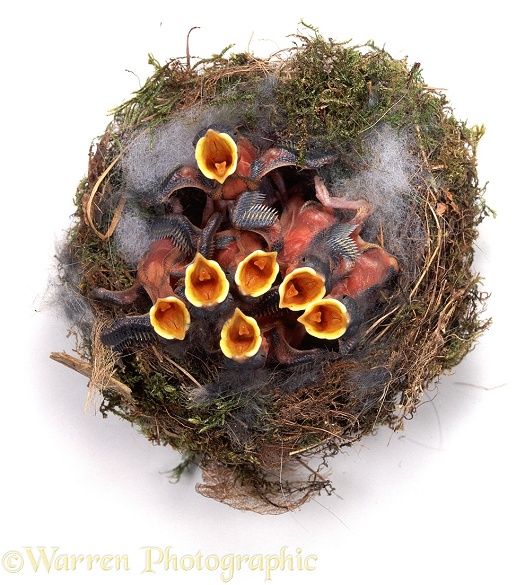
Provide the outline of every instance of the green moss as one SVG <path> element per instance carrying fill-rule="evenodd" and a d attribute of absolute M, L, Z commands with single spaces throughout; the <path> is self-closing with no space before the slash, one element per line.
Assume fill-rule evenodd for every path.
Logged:
<path fill-rule="evenodd" d="M 75 227 L 68 233 L 72 252 L 85 278 L 79 283 L 79 292 L 87 297 L 89 291 L 99 286 L 117 290 L 127 289 L 133 283 L 133 275 L 129 267 L 115 251 L 111 243 L 103 242 L 98 239 L 86 239 L 84 231 Z"/>

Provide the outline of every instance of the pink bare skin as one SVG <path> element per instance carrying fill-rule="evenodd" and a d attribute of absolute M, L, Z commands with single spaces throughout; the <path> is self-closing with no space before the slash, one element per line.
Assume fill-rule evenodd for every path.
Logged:
<path fill-rule="evenodd" d="M 317 176 L 314 179 L 316 194 L 317 199 L 326 207 L 332 209 L 353 210 L 357 212 L 352 221 L 356 225 L 361 226 L 372 211 L 371 205 L 365 199 L 353 200 L 348 200 L 338 197 L 334 197 L 330 195 L 321 177 Z"/>
<path fill-rule="evenodd" d="M 235 239 L 230 242 L 224 249 L 216 250 L 214 254 L 214 259 L 225 269 L 229 269 L 236 268 L 239 263 L 248 255 L 254 251 L 261 249 L 261 238 L 253 232 L 242 230 L 231 229 L 217 234 L 217 236 L 233 236 Z"/>
<path fill-rule="evenodd" d="M 246 139 L 241 137 L 237 142 L 237 148 L 238 158 L 236 171 L 224 181 L 223 186 L 219 185 L 216 195 L 207 198 L 202 220 L 203 226 L 215 211 L 219 211 L 225 214 L 233 201 L 241 194 L 248 190 L 247 179 L 250 175 L 252 162 L 257 158 L 258 152 L 254 145 Z"/>
<path fill-rule="evenodd" d="M 241 194 L 247 190 L 247 183 L 245 179 L 250 176 L 252 162 L 257 158 L 257 150 L 253 144 L 246 139 L 241 137 L 237 142 L 238 161 L 235 173 L 226 179 L 222 188 L 222 198 L 226 200 L 231 200 L 235 199 Z"/>
<path fill-rule="evenodd" d="M 399 266 L 397 260 L 380 247 L 373 247 L 366 250 L 357 256 L 352 268 L 347 277 L 342 279 L 335 283 L 330 294 L 335 297 L 345 295 L 355 298 L 373 287 L 380 286 L 385 283 L 390 275 L 399 271 Z"/>
<path fill-rule="evenodd" d="M 171 280 L 171 275 L 184 270 L 187 264 L 180 250 L 175 246 L 170 238 L 163 238 L 152 243 L 148 251 L 138 264 L 136 280 L 131 287 L 122 291 L 112 291 L 101 288 L 96 289 L 90 294 L 93 298 L 104 301 L 108 301 L 120 305 L 126 305 L 131 304 L 137 300 L 141 289 L 145 289 L 153 304 L 160 298 L 165 298 L 174 295 Z"/>
<path fill-rule="evenodd" d="M 295 196 L 287 202 L 281 218 L 281 226 L 284 239 L 284 246 L 279 256 L 279 262 L 286 267 L 285 272 L 288 273 L 296 267 L 299 260 L 315 236 L 323 230 L 333 225 L 336 220 L 334 209 L 357 211 L 351 222 L 357 226 L 352 235 L 355 241 L 358 236 L 362 225 L 371 212 L 371 206 L 364 200 L 349 201 L 341 198 L 331 196 L 320 176 L 315 176 L 314 180 L 316 196 L 320 204 L 311 203 L 305 204 L 302 196 Z"/>

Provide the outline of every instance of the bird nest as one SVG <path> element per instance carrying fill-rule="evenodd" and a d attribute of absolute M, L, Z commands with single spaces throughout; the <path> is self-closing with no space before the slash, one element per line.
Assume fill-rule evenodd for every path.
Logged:
<path fill-rule="evenodd" d="M 372 43 L 362 46 L 336 43 L 309 29 L 290 49 L 265 59 L 227 50 L 192 65 L 189 55 L 162 65 L 150 57 L 153 74 L 131 99 L 114 110 L 110 126 L 92 145 L 87 173 L 78 186 L 75 220 L 59 252 L 60 299 L 78 339 L 77 357 L 55 352 L 52 357 L 90 377 L 89 394 L 98 393 L 101 413 L 113 413 L 134 424 L 153 443 L 171 446 L 183 456 L 173 475 L 176 479 L 193 464 L 203 471 L 197 492 L 237 508 L 272 514 L 294 509 L 316 494 L 334 489 L 322 470 L 332 456 L 383 424 L 397 430 L 414 413 L 427 386 L 462 360 L 489 322 L 481 318 L 486 298 L 471 267 L 478 225 L 488 213 L 476 173 L 476 146 L 484 130 L 456 120 L 444 94 L 425 85 L 419 65 L 395 59 Z"/>

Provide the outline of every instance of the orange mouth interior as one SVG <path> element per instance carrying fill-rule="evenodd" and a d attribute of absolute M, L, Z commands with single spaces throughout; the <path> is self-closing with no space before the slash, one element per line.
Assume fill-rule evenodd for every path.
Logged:
<path fill-rule="evenodd" d="M 219 264 L 212 260 L 207 260 L 198 252 L 195 259 L 187 268 L 185 277 L 186 295 L 189 302 L 198 307 L 207 307 L 216 305 L 224 301 L 229 291 L 229 284 L 223 271 Z"/>
<path fill-rule="evenodd" d="M 256 250 L 249 255 L 238 265 L 235 277 L 235 281 L 240 291 L 243 295 L 255 297 L 262 295 L 270 289 L 277 276 L 279 269 L 276 252 L 265 252 L 260 250 Z"/>
<path fill-rule="evenodd" d="M 309 267 L 295 269 L 286 276 L 279 288 L 280 300 L 280 307 L 295 310 L 303 310 L 312 302 L 321 298 L 326 294 L 325 282 L 324 278 Z"/>
<path fill-rule="evenodd" d="M 190 325 L 190 316 L 188 311 L 182 300 L 176 297 L 159 298 L 150 310 L 150 321 L 155 331 L 161 336 L 167 339 L 172 339 L 183 340 Z"/>
<path fill-rule="evenodd" d="M 237 147 L 234 141 L 228 134 L 219 132 L 209 129 L 203 137 L 199 139 L 196 146 L 195 155 L 198 167 L 205 176 L 215 180 L 222 184 L 226 178 L 235 172 L 237 165 Z"/>
<path fill-rule="evenodd" d="M 226 321 L 222 329 L 221 334 L 220 346 L 223 353 L 228 357 L 237 361 L 243 361 L 248 358 L 253 356 L 258 352 L 262 342 L 262 338 L 259 327 L 256 321 L 251 317 L 246 316 L 240 309 L 236 308 L 234 315 L 230 319 Z"/>
<path fill-rule="evenodd" d="M 336 339 L 342 336 L 347 329 L 350 323 L 350 318 L 346 307 L 339 301 L 335 299 L 321 299 L 310 304 L 306 309 L 302 316 L 298 318 L 298 321 L 303 324 L 309 334 L 318 338 L 327 339 Z"/>

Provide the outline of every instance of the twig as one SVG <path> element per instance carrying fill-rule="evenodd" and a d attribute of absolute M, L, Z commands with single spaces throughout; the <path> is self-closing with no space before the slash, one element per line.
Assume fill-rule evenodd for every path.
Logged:
<path fill-rule="evenodd" d="M 72 356 L 64 352 L 51 352 L 50 358 L 59 363 L 66 366 L 87 377 L 90 378 L 93 372 L 93 366 L 90 364 Z M 109 377 L 105 383 L 105 388 L 116 391 L 124 397 L 130 399 L 131 399 L 131 389 L 121 382 L 112 377 Z"/>
<path fill-rule="evenodd" d="M 191 59 L 189 47 L 189 38 L 192 31 L 196 29 L 199 29 L 201 27 L 195 26 L 191 28 L 187 34 L 186 45 L 186 60 L 187 70 L 190 71 L 191 67 Z"/>

